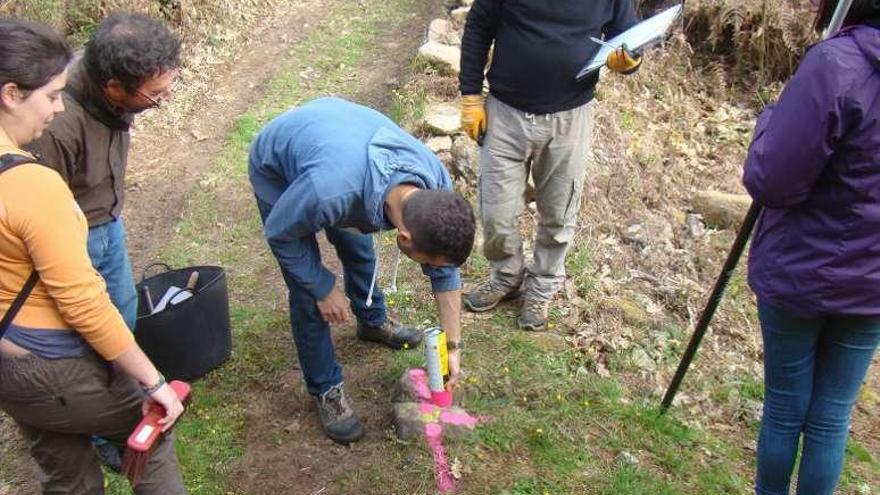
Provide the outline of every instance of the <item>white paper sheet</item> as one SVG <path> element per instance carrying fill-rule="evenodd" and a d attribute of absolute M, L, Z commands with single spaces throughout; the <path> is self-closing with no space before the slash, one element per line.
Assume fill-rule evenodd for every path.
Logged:
<path fill-rule="evenodd" d="M 175 305 L 193 296 L 190 290 L 182 290 L 178 287 L 172 285 L 168 288 L 159 301 L 154 307 L 154 309 L 151 314 L 155 314 L 164 310 L 165 310 L 168 304 Z"/>
<path fill-rule="evenodd" d="M 611 39 L 606 41 L 609 46 L 603 45 L 591 61 L 585 65 L 577 75 L 575 79 L 580 79 L 604 66 L 611 51 L 625 44 L 629 50 L 636 51 L 648 46 L 654 42 L 664 38 L 670 27 L 682 12 L 682 3 L 664 11 L 636 25 Z M 584 43 L 596 43 L 588 39 Z"/>

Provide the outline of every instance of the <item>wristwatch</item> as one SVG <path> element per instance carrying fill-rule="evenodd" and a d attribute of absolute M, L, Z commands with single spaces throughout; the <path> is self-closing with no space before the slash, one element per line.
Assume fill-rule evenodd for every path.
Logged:
<path fill-rule="evenodd" d="M 448 340 L 446 344 L 447 348 L 447 350 L 458 350 L 462 349 L 463 346 L 461 341 L 456 341 Z"/>

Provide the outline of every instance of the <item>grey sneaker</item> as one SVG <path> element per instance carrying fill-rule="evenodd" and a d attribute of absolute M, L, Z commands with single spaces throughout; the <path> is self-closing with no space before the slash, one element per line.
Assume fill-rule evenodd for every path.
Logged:
<path fill-rule="evenodd" d="M 339 383 L 319 396 L 313 396 L 325 434 L 335 442 L 345 445 L 358 440 L 363 436 L 363 430 L 360 420 L 350 405 L 343 389 L 343 383 Z"/>
<path fill-rule="evenodd" d="M 523 330 L 538 331 L 543 330 L 547 323 L 550 302 L 531 298 L 526 298 L 523 304 L 520 315 L 517 321 L 518 326 Z"/>
<path fill-rule="evenodd" d="M 462 301 L 466 309 L 473 312 L 482 312 L 490 310 L 497 306 L 501 301 L 512 299 L 518 296 L 519 292 L 518 288 L 512 289 L 494 280 L 490 279 L 480 283 L 470 292 L 463 295 Z"/>
<path fill-rule="evenodd" d="M 414 348 L 421 342 L 423 332 L 419 329 L 402 325 L 389 319 L 382 326 L 378 327 L 367 325 L 359 322 L 357 328 L 356 334 L 358 339 L 380 343 L 393 349 Z"/>
<path fill-rule="evenodd" d="M 93 445 L 99 460 L 102 464 L 114 472 L 118 473 L 121 472 L 122 461 L 121 448 L 119 445 L 105 440 L 97 438 L 93 440 Z"/>

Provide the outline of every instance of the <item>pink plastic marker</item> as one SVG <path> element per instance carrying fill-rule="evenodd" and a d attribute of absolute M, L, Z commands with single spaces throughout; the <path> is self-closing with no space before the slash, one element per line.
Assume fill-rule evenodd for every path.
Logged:
<path fill-rule="evenodd" d="M 453 397 L 451 392 L 447 390 L 439 391 L 432 391 L 430 392 L 431 396 L 431 402 L 435 405 L 441 407 L 447 407 L 452 405 L 453 401 Z"/>

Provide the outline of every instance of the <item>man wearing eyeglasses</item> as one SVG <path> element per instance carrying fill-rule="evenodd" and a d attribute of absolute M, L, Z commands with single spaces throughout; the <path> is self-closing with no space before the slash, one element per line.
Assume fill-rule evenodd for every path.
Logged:
<path fill-rule="evenodd" d="M 180 42 L 164 23 L 144 16 L 132 14 L 112 14 L 101 22 L 86 45 L 83 55 L 72 62 L 63 98 L 66 111 L 56 116 L 41 138 L 31 144 L 30 150 L 40 157 L 41 162 L 56 169 L 66 181 L 89 222 L 88 250 L 93 266 L 105 280 L 109 295 L 130 329 L 135 330 L 137 297 L 125 239 L 125 231 L 121 216 L 124 198 L 124 181 L 130 142 L 129 128 L 136 114 L 159 106 L 171 97 L 173 86 L 179 75 L 180 57 Z M 114 446 L 99 441 L 95 443 L 99 455 L 107 465 L 118 470 L 120 463 L 118 451 Z"/>

